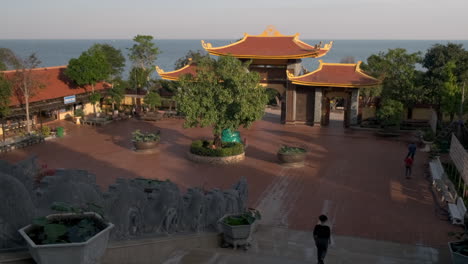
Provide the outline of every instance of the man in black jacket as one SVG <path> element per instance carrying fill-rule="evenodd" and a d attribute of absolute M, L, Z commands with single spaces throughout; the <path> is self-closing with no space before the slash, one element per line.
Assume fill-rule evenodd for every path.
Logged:
<path fill-rule="evenodd" d="M 330 227 L 325 224 L 328 220 L 327 216 L 323 215 L 319 216 L 320 223 L 315 226 L 313 233 L 315 242 L 317 249 L 317 255 L 318 263 L 320 264 L 324 264 L 324 259 L 327 252 L 328 245 L 330 244 L 330 233 L 331 235 Z"/>

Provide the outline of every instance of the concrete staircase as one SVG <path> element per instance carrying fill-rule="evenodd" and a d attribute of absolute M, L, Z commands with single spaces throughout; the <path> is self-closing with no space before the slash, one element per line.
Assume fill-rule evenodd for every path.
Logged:
<path fill-rule="evenodd" d="M 175 250 L 162 264 L 217 263 L 229 264 L 242 263 L 274 264 L 278 263 L 316 263 L 316 253 L 312 233 L 308 232 L 291 230 L 285 228 L 261 226 L 255 234 L 250 250 L 245 251 L 241 249 L 236 250 L 219 248 L 199 248 L 188 250 Z M 382 264 L 405 264 L 434 263 L 447 264 L 451 262 L 447 248 L 438 249 L 415 245 L 405 245 L 396 243 L 349 237 L 335 236 L 326 258 L 326 264 L 353 264 L 357 263 Z"/>

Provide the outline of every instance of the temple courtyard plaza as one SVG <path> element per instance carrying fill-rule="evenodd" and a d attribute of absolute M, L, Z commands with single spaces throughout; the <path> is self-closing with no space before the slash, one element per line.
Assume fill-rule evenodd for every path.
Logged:
<path fill-rule="evenodd" d="M 95 174 L 99 185 L 104 189 L 120 177 L 140 177 L 164 180 L 169 179 L 184 189 L 193 187 L 226 189 L 238 181 L 240 177 L 246 176 L 249 187 L 249 206 L 259 208 L 263 216 L 262 224 L 297 231 L 312 231 L 319 214 L 326 213 L 331 218 L 333 234 L 339 237 L 350 237 L 400 243 L 408 245 L 419 245 L 446 250 L 449 239 L 448 232 L 461 230 L 450 225 L 445 216 L 440 214 L 431 191 L 426 168 L 427 154 L 422 152 L 416 154 L 412 180 L 405 179 L 403 160 L 407 152 L 405 137 L 398 140 L 379 138 L 370 132 L 344 129 L 340 121 L 332 121 L 329 127 L 293 126 L 282 125 L 277 111 L 268 110 L 263 120 L 256 122 L 250 130 L 241 129 L 242 137 L 247 138 L 248 144 L 245 160 L 240 164 L 228 166 L 217 166 L 193 163 L 185 158 L 191 141 L 195 139 L 212 137 L 210 128 L 183 129 L 181 119 L 167 119 L 156 122 L 132 120 L 116 122 L 103 127 L 78 126 L 69 122 L 59 121 L 51 126 L 64 126 L 67 134 L 64 138 L 51 140 L 44 143 L 2 154 L 0 158 L 15 162 L 32 155 L 37 155 L 39 164 L 47 164 L 48 168 L 77 168 L 87 170 Z M 161 129 L 160 152 L 155 154 L 140 154 L 132 151 L 131 132 L 137 129 L 147 131 Z M 305 166 L 301 168 L 284 168 L 277 162 L 276 151 L 283 144 L 305 146 L 309 151 Z"/>

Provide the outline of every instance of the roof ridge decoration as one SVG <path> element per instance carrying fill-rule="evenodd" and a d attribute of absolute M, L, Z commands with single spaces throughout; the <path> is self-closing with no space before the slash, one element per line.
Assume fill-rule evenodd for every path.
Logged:
<path fill-rule="evenodd" d="M 275 36 L 285 36 L 278 31 L 275 26 L 271 25 L 269 25 L 262 33 L 257 36 L 264 36 L 268 37 Z"/>
<path fill-rule="evenodd" d="M 177 77 L 169 76 L 172 74 L 176 74 L 188 68 L 193 65 L 194 66 L 196 66 L 193 62 L 192 58 L 188 58 L 188 60 L 189 62 L 184 66 L 183 67 L 172 71 L 166 72 L 158 66 L 156 64 L 155 68 L 157 72 L 163 79 L 170 80 L 176 80 L 178 79 L 178 75 Z"/>

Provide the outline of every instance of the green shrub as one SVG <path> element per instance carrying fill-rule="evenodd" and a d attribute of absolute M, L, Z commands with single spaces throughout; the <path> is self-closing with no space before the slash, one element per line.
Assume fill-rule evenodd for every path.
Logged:
<path fill-rule="evenodd" d="M 383 101 L 380 108 L 377 112 L 377 117 L 384 128 L 386 127 L 390 127 L 394 126 L 399 127 L 400 123 L 402 119 L 402 115 L 404 111 L 404 107 L 402 103 L 398 101 L 397 101 L 389 99 Z"/>
<path fill-rule="evenodd" d="M 244 152 L 244 148 L 243 144 L 235 142 L 228 142 L 222 143 L 222 148 L 214 149 L 210 148 L 213 144 L 212 141 L 202 140 L 197 140 L 193 142 L 190 149 L 190 152 L 196 155 L 202 156 L 217 157 L 223 157 L 232 156 L 240 154 Z"/>
<path fill-rule="evenodd" d="M 159 141 L 160 139 L 160 131 L 158 131 L 155 133 L 144 133 L 139 130 L 137 130 L 132 133 L 132 141 L 135 142 L 146 142 Z"/>
<path fill-rule="evenodd" d="M 41 129 L 41 134 L 45 137 L 46 137 L 50 136 L 51 132 L 51 128 L 49 126 L 43 125 Z"/>
<path fill-rule="evenodd" d="M 423 140 L 426 141 L 430 142 L 434 141 L 435 137 L 435 136 L 432 130 L 429 129 L 425 130 L 425 131 L 423 135 Z"/>
<path fill-rule="evenodd" d="M 83 109 L 76 109 L 74 113 L 74 116 L 77 117 L 84 117 L 84 113 Z"/>
<path fill-rule="evenodd" d="M 306 150 L 302 148 L 298 147 L 293 147 L 285 145 L 278 150 L 278 153 L 285 154 L 299 154 L 306 153 Z"/>
<path fill-rule="evenodd" d="M 257 220 L 261 220 L 261 215 L 259 211 L 254 209 L 249 208 L 247 211 L 240 215 L 229 216 L 224 219 L 223 222 L 228 225 L 232 226 L 243 225 L 249 225 L 253 223 Z"/>

